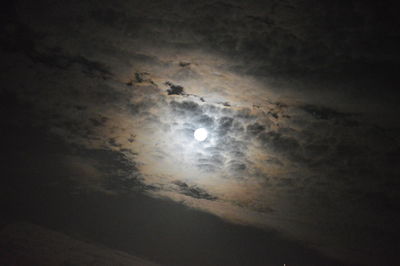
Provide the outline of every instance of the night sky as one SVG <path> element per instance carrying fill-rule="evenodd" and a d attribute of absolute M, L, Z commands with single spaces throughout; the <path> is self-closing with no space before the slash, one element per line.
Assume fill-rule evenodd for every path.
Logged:
<path fill-rule="evenodd" d="M 1 157 L 0 188 L 0 265 L 76 265 L 263 265 L 267 266 L 400 265 L 400 80 L 400 19 L 394 1 L 339 0 L 335 1 L 301 0 L 228 1 L 196 0 L 83 0 L 9 1 L 1 7 L 0 60 Z M 209 134 L 205 141 L 197 141 L 193 134 L 197 128 L 205 128 Z"/>

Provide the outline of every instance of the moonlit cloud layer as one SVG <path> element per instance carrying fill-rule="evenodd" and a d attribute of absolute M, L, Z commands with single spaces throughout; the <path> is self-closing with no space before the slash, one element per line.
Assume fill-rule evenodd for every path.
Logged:
<path fill-rule="evenodd" d="M 141 191 L 154 197 L 167 198 L 217 215 L 232 222 L 272 229 L 338 257 L 359 260 L 371 246 L 379 248 L 373 237 L 365 238 L 363 228 L 371 226 L 373 234 L 380 232 L 388 237 L 398 225 L 394 215 L 399 206 L 386 207 L 399 198 L 397 192 L 392 189 L 398 185 L 399 168 L 393 167 L 399 158 L 398 129 L 389 122 L 382 126 L 368 122 L 368 106 L 345 99 L 341 93 L 332 93 L 320 84 L 319 96 L 313 88 L 299 90 L 305 85 L 287 80 L 281 83 L 271 76 L 256 76 L 261 70 L 285 67 L 274 63 L 274 57 L 286 56 L 293 66 L 305 64 L 310 68 L 323 68 L 324 64 L 335 64 L 338 58 L 326 57 L 334 62 L 311 62 L 312 58 L 293 55 L 301 52 L 301 47 L 306 47 L 311 27 L 288 22 L 297 20 L 301 13 L 289 11 L 294 7 L 277 4 L 270 7 L 278 9 L 271 18 L 264 16 L 253 2 L 244 14 L 233 4 L 213 1 L 186 6 L 184 2 L 154 2 L 155 8 L 149 3 L 129 7 L 129 1 L 122 1 L 114 8 L 104 6 L 93 10 L 89 7 L 62 12 L 71 23 L 47 24 L 46 18 L 36 18 L 27 32 L 38 35 L 35 45 L 21 45 L 14 61 L 25 67 L 16 69 L 10 63 L 8 73 L 2 73 L 4 79 L 12 79 L 23 74 L 15 85 L 17 97 L 30 106 L 36 123 L 74 148 L 72 152 L 59 158 L 68 170 L 66 174 L 75 184 L 76 193 L 86 189 L 114 193 Z M 196 128 L 205 128 L 209 134 L 205 141 L 199 142 L 192 137 Z M 323 55 L 332 52 L 322 44 L 314 53 Z M 278 37 L 274 22 L 284 28 Z M 263 58 L 257 58 L 253 50 L 264 51 Z M 280 43 L 287 39 L 291 47 L 281 47 Z M 91 19 L 80 21 L 81 16 L 91 14 Z M 255 40 L 258 46 L 251 48 L 249 40 Z M 345 48 L 333 47 L 339 55 Z M 235 23 L 234 31 L 225 28 Z M 384 205 L 388 213 L 379 213 Z M 200 18 L 189 14 L 204 14 Z M 50 33 L 41 37 L 42 30 Z M 272 45 L 264 47 L 264 40 Z M 210 25 L 200 25 L 206 20 Z M 9 34 L 23 34 L 15 31 Z"/>

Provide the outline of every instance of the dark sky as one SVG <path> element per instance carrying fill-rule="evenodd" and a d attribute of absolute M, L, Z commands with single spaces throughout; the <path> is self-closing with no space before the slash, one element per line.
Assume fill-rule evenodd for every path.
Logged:
<path fill-rule="evenodd" d="M 319 1 L 315 0 L 259 1 L 139 1 L 135 0 L 91 1 L 8 1 L 1 9 L 0 57 L 2 65 L 0 90 L 2 167 L 0 190 L 2 214 L 0 219 L 2 242 L 1 263 L 25 249 L 30 261 L 43 265 L 47 255 L 38 255 L 35 248 L 11 246 L 9 238 L 22 239 L 15 233 L 21 222 L 42 226 L 21 226 L 42 233 L 55 231 L 97 247 L 123 251 L 137 258 L 164 265 L 399 265 L 400 183 L 399 64 L 400 24 L 394 1 Z M 197 128 L 205 128 L 209 134 L 205 141 L 197 142 L 192 135 Z M 84 265 L 70 257 L 63 265 Z M 47 233 L 54 239 L 66 239 L 59 234 Z M 26 234 L 26 244 L 35 242 Z"/>

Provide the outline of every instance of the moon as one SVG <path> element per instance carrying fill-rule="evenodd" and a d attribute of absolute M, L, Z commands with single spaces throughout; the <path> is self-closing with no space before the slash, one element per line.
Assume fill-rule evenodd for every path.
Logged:
<path fill-rule="evenodd" d="M 195 130 L 194 134 L 194 138 L 198 141 L 200 142 L 205 140 L 208 136 L 208 133 L 206 129 L 204 128 L 199 128 Z"/>

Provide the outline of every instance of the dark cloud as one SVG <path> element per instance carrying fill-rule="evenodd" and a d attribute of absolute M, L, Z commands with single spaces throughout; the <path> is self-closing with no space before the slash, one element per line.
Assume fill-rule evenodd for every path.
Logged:
<path fill-rule="evenodd" d="M 121 145 L 122 144 L 118 144 L 115 139 L 116 138 L 110 138 L 108 141 L 109 144 L 114 147 L 120 147 Z"/>
<path fill-rule="evenodd" d="M 200 158 L 199 163 L 196 164 L 197 167 L 204 172 L 214 172 L 219 169 L 218 168 L 215 164 L 212 163 L 214 162 L 206 163 L 201 163 L 202 160 Z"/>
<path fill-rule="evenodd" d="M 38 50 L 36 47 L 36 42 L 39 42 L 45 36 L 41 36 L 25 26 L 20 26 L 21 31 L 14 36 L 16 42 L 22 42 L 23 46 L 20 43 L 20 49 L 35 63 L 40 63 L 45 65 L 63 70 L 69 69 L 76 65 L 81 67 L 82 72 L 92 77 L 96 76 L 107 79 L 113 76 L 109 68 L 103 63 L 89 59 L 79 54 L 76 55 L 68 53 L 58 46 L 48 47 L 42 50 Z M 23 36 L 27 34 L 29 36 Z"/>
<path fill-rule="evenodd" d="M 166 85 L 170 86 L 169 87 L 168 91 L 167 89 L 168 95 L 182 95 L 186 94 L 184 92 L 184 88 L 181 86 L 172 84 L 171 82 L 166 82 Z"/>
<path fill-rule="evenodd" d="M 253 135 L 258 135 L 260 133 L 265 130 L 265 126 L 260 124 L 257 122 L 252 124 L 251 124 L 247 126 L 247 131 L 249 134 L 255 136 Z"/>
<path fill-rule="evenodd" d="M 98 126 L 102 126 L 107 122 L 108 118 L 103 116 L 98 117 L 100 118 L 91 118 L 89 119 L 92 124 L 97 127 Z"/>
<path fill-rule="evenodd" d="M 241 119 L 248 120 L 254 119 L 257 117 L 251 113 L 251 109 L 249 108 L 242 108 L 241 110 L 236 113 L 236 117 Z"/>
<path fill-rule="evenodd" d="M 94 160 L 94 164 L 97 169 L 99 169 L 104 176 L 104 180 L 99 180 L 104 188 L 111 191 L 125 193 L 131 191 L 142 191 L 147 189 L 150 187 L 144 184 L 140 173 L 135 162 L 129 159 L 121 152 L 104 149 L 93 149 L 79 148 L 77 155 Z M 115 143 L 114 139 L 109 140 Z M 120 146 L 115 144 L 111 146 Z"/>
<path fill-rule="evenodd" d="M 218 120 L 218 126 L 217 131 L 221 136 L 225 135 L 229 132 L 232 127 L 233 122 L 233 118 L 224 116 Z"/>
<path fill-rule="evenodd" d="M 184 67 L 190 66 L 191 63 L 189 62 L 181 62 L 180 61 L 179 66 Z"/>
<path fill-rule="evenodd" d="M 135 81 L 139 83 L 141 83 L 145 81 L 152 81 L 145 76 L 147 76 L 150 74 L 146 72 L 136 72 L 135 75 Z"/>
<path fill-rule="evenodd" d="M 222 102 L 218 103 L 225 107 L 231 107 L 231 104 L 228 102 Z"/>
<path fill-rule="evenodd" d="M 282 134 L 272 131 L 268 131 L 270 132 L 266 132 L 259 134 L 258 138 L 261 142 L 266 148 L 278 153 L 288 154 L 286 155 L 294 156 L 298 155 L 298 150 L 299 152 L 300 145 L 296 139 L 295 138 L 283 136 Z"/>
<path fill-rule="evenodd" d="M 207 115 L 203 114 L 198 116 L 194 119 L 195 124 L 199 127 L 203 127 L 211 129 L 214 127 L 214 119 L 211 117 Z"/>
<path fill-rule="evenodd" d="M 305 105 L 301 107 L 302 109 L 313 116 L 314 118 L 319 119 L 325 120 L 334 119 L 341 119 L 349 115 L 347 114 L 341 113 L 332 109 L 320 106 L 310 105 Z"/>
<path fill-rule="evenodd" d="M 170 104 L 172 108 L 173 111 L 181 115 L 189 115 L 187 116 L 193 115 L 197 115 L 201 114 L 201 110 L 199 104 L 196 103 L 191 101 L 184 101 L 182 102 L 172 101 Z"/>
<path fill-rule="evenodd" d="M 150 109 L 148 108 L 150 108 L 156 104 L 154 103 L 149 100 L 147 101 L 143 101 L 131 103 L 130 102 L 127 106 L 129 111 L 134 115 L 139 115 L 144 113 Z"/>
<path fill-rule="evenodd" d="M 234 172 L 238 172 L 246 170 L 247 166 L 247 165 L 239 161 L 233 160 L 229 162 L 228 161 L 228 166 L 230 170 Z"/>
<path fill-rule="evenodd" d="M 131 134 L 130 135 L 130 136 L 127 140 L 131 143 L 135 140 L 135 136 Z"/>
<path fill-rule="evenodd" d="M 180 188 L 179 189 L 180 193 L 184 194 L 184 195 L 199 199 L 213 200 L 217 200 L 217 197 L 213 196 L 208 193 L 203 189 L 194 185 L 191 186 L 184 182 L 178 180 L 172 183 Z"/>

